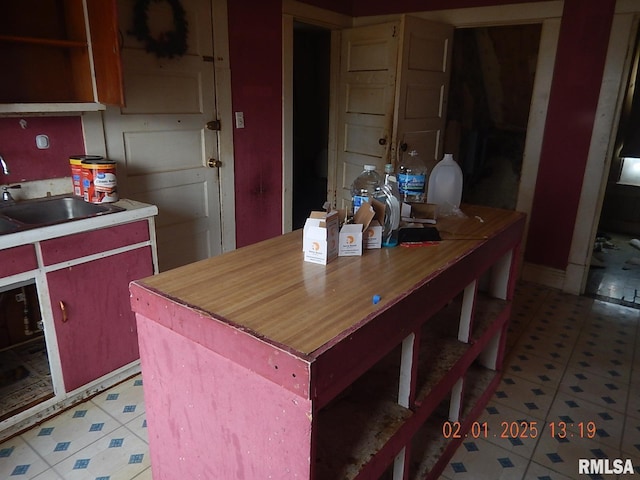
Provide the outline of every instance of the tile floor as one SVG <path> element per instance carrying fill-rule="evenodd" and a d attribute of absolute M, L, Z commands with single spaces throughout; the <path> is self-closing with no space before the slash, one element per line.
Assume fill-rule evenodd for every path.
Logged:
<path fill-rule="evenodd" d="M 592 265 L 590 269 L 585 290 L 585 294 L 594 298 L 616 302 L 627 306 L 640 307 L 640 250 L 631 246 L 630 241 L 638 237 L 620 233 L 603 232 L 596 240 L 592 260 Z"/>
<path fill-rule="evenodd" d="M 530 284 L 520 284 L 517 289 L 508 339 L 508 354 L 501 383 L 479 420 L 488 424 L 490 434 L 487 439 L 468 440 L 462 444 L 443 472 L 442 480 L 473 479 L 513 479 L 562 480 L 578 478 L 615 478 L 615 475 L 578 476 L 577 458 L 630 458 L 635 466 L 636 474 L 640 474 L 640 353 L 640 310 L 585 297 L 567 295 L 548 288 Z M 0 444 L 0 479 L 71 480 L 151 480 L 141 376 L 139 375 L 19 435 Z M 524 422 L 531 427 L 535 421 L 539 432 L 536 438 L 501 438 L 492 435 L 500 432 L 502 422 Z M 566 438 L 561 439 L 550 434 L 550 422 L 566 422 Z M 594 438 L 587 438 L 588 428 L 595 425 Z M 578 425 L 581 421 L 585 426 L 582 437 Z"/>

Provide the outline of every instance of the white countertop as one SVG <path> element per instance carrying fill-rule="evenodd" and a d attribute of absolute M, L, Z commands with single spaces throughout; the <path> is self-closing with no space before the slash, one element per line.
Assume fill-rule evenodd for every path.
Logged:
<path fill-rule="evenodd" d="M 126 199 L 121 199 L 113 204 L 126 210 L 83 219 L 75 220 L 53 225 L 40 227 L 13 233 L 9 233 L 0 235 L 0 250 L 73 234 L 132 222 L 157 215 L 158 211 L 157 206 Z"/>

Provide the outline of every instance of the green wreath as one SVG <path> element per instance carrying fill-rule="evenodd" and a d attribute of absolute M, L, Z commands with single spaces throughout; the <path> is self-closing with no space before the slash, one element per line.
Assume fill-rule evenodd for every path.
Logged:
<path fill-rule="evenodd" d="M 186 13 L 179 0 L 153 0 L 155 2 L 167 1 L 172 8 L 173 18 L 174 30 L 170 31 L 162 32 L 156 37 L 152 36 L 148 24 L 148 10 L 151 0 L 137 0 L 134 6 L 133 13 L 133 29 L 127 33 L 134 36 L 138 40 L 144 43 L 146 52 L 154 53 L 157 57 L 173 58 L 175 56 L 182 56 L 187 50 L 188 25 L 186 19 Z"/>

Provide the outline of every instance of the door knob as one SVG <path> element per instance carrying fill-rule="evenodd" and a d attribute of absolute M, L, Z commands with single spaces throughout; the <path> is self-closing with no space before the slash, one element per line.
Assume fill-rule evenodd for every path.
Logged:
<path fill-rule="evenodd" d="M 378 141 L 379 145 L 383 146 L 386 145 L 387 140 L 385 139 L 387 138 L 380 138 Z"/>
<path fill-rule="evenodd" d="M 209 159 L 207 163 L 208 167 L 213 168 L 219 168 L 223 165 L 222 164 L 221 160 L 212 158 L 210 159 Z"/>

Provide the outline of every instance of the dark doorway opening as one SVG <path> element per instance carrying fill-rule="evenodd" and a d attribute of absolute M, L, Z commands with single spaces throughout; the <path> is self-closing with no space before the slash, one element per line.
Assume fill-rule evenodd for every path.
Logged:
<path fill-rule="evenodd" d="M 294 28 L 293 83 L 293 161 L 292 224 L 293 229 L 301 228 L 311 210 L 321 210 L 327 199 L 327 156 L 329 112 L 330 31 L 317 26 L 296 22 Z"/>
<path fill-rule="evenodd" d="M 640 91 L 636 89 L 640 78 L 640 33 L 637 33 L 632 65 L 626 85 L 625 95 L 615 140 L 615 144 L 596 236 L 594 242 L 591 263 L 585 287 L 585 295 L 605 301 L 640 309 L 640 175 L 635 170 L 640 158 L 640 146 L 638 128 L 640 124 Z"/>
<path fill-rule="evenodd" d="M 454 37 L 452 63 L 445 144 L 445 151 L 452 153 L 461 166 L 464 174 L 463 202 L 513 210 L 517 202 L 529 113 L 536 70 L 541 32 L 541 24 L 520 25 L 456 29 Z"/>

